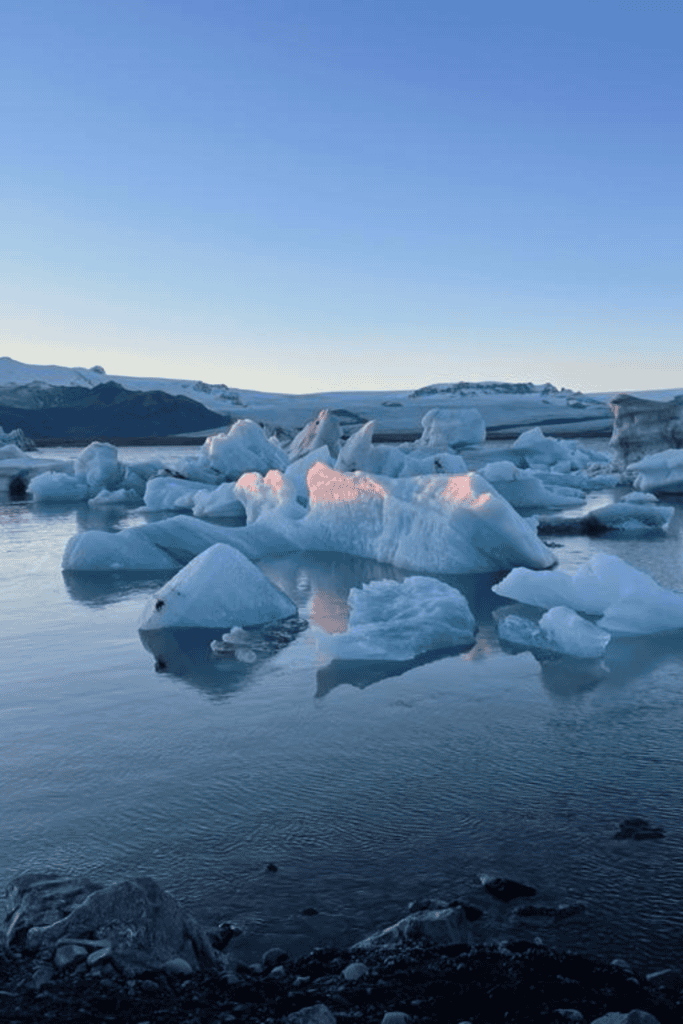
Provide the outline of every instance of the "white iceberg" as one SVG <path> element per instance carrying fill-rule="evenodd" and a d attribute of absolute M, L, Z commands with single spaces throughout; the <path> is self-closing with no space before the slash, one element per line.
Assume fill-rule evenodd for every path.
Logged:
<path fill-rule="evenodd" d="M 90 530 L 74 535 L 67 543 L 62 561 L 62 569 L 66 571 L 120 571 L 158 572 L 178 568 L 182 562 L 152 542 L 144 533 L 144 527 L 126 529 L 116 533 L 94 530 Z"/>
<path fill-rule="evenodd" d="M 347 439 L 339 453 L 335 466 L 336 470 L 342 472 L 362 471 L 394 477 L 398 476 L 405 463 L 405 454 L 395 446 L 383 444 L 374 445 L 372 440 L 376 421 L 369 421 Z"/>
<path fill-rule="evenodd" d="M 35 476 L 30 482 L 28 489 L 36 502 L 49 503 L 70 502 L 74 501 L 78 502 L 87 500 L 90 495 L 90 489 L 86 481 L 78 478 L 70 473 L 48 471 Z"/>
<path fill-rule="evenodd" d="M 478 409 L 471 407 L 463 407 L 455 409 L 438 408 L 429 411 L 422 417 L 421 424 L 423 429 L 418 444 L 425 446 L 434 447 L 445 445 L 470 445 L 482 443 L 486 438 L 486 424 Z"/>
<path fill-rule="evenodd" d="M 309 497 L 307 478 L 308 471 L 317 462 L 321 462 L 333 469 L 334 460 L 327 446 L 322 446 L 298 459 L 289 465 L 285 471 L 285 478 L 293 484 L 297 497 L 303 504 L 307 505 Z"/>
<path fill-rule="evenodd" d="M 202 447 L 200 455 L 206 459 L 208 466 L 222 474 L 224 480 L 236 480 L 244 473 L 255 471 L 264 475 L 271 469 L 285 470 L 289 461 L 287 455 L 278 447 L 270 442 L 259 425 L 248 419 L 241 419 L 234 423 L 227 434 L 217 434 L 207 438 Z"/>
<path fill-rule="evenodd" d="M 349 594 L 350 616 L 347 632 L 339 634 L 329 634 L 317 629 L 317 645 L 322 652 L 337 659 L 386 660 L 399 661 L 408 660 L 428 651 L 472 644 L 477 625 L 465 598 L 458 590 L 438 580 L 416 575 L 401 582 L 390 580 L 371 581 L 360 589 L 353 588 Z"/>
<path fill-rule="evenodd" d="M 649 492 L 632 491 L 619 499 L 620 502 L 639 504 L 656 504 L 659 500 L 655 494 Z"/>
<path fill-rule="evenodd" d="M 298 501 L 296 489 L 293 482 L 277 470 L 271 470 L 263 477 L 257 472 L 243 474 L 233 487 L 235 496 L 242 504 L 246 513 L 247 526 L 266 513 L 278 513 L 285 517 L 298 519 L 305 515 L 305 510 Z"/>
<path fill-rule="evenodd" d="M 118 451 L 116 447 L 108 443 L 102 442 L 92 442 L 78 456 L 75 463 L 75 475 L 78 480 L 83 481 L 87 484 L 90 496 L 95 496 L 101 489 L 115 490 L 120 486 L 125 473 L 125 469 L 118 459 Z"/>
<path fill-rule="evenodd" d="M 493 591 L 503 597 L 542 608 L 552 608 L 558 604 L 592 616 L 602 616 L 596 625 L 614 635 L 641 635 L 683 628 L 683 594 L 667 590 L 647 575 L 615 556 L 597 553 L 572 576 L 559 570 L 534 572 L 522 567 L 515 568 L 499 583 L 493 586 Z"/>
<path fill-rule="evenodd" d="M 301 549 L 338 551 L 370 558 L 414 571 L 452 574 L 486 572 L 521 564 L 533 568 L 546 568 L 555 563 L 555 556 L 538 538 L 534 527 L 527 522 L 476 473 L 454 476 L 437 475 L 396 479 L 374 477 L 363 473 L 343 474 L 317 463 L 308 473 L 310 510 L 303 519 L 279 524 Z"/>
<path fill-rule="evenodd" d="M 322 409 L 314 420 L 309 422 L 295 435 L 288 448 L 288 458 L 293 462 L 324 446 L 328 448 L 331 455 L 335 457 L 339 454 L 341 431 L 338 418 L 326 409 Z"/>
<path fill-rule="evenodd" d="M 514 646 L 534 650 L 540 653 L 558 654 L 584 659 L 597 658 L 602 655 L 611 638 L 611 634 L 583 618 L 567 607 L 555 606 L 542 616 L 538 624 L 526 618 L 514 615 L 507 616 L 498 622 L 498 633 L 500 638 Z"/>
<path fill-rule="evenodd" d="M 195 627 L 208 628 L 222 628 L 236 626 L 253 626 L 289 617 L 298 613 L 295 604 L 241 553 L 226 544 L 216 543 L 196 557 L 159 590 L 148 602 L 139 625 L 140 630 Z"/>
<path fill-rule="evenodd" d="M 103 489 L 87 501 L 90 506 L 101 506 L 121 504 L 136 504 L 140 501 L 140 496 L 135 490 L 123 488 L 112 491 L 103 488 Z"/>
<path fill-rule="evenodd" d="M 515 508 L 559 508 L 570 507 L 582 504 L 586 500 L 582 490 L 560 486 L 549 486 L 540 481 L 531 469 L 520 469 L 512 462 L 504 460 L 485 465 L 479 472 L 482 477 L 492 483 L 498 492 Z"/>
<path fill-rule="evenodd" d="M 628 469 L 631 473 L 635 471 L 636 475 L 633 484 L 635 490 L 647 492 L 683 493 L 683 449 L 670 449 L 648 455 L 638 461 L 629 464 Z"/>
<path fill-rule="evenodd" d="M 609 463 L 609 456 L 589 449 L 571 440 L 558 439 L 545 435 L 539 426 L 522 432 L 512 445 L 512 449 L 520 452 L 530 466 L 554 466 L 558 472 L 566 473 L 582 470 L 597 463 Z"/>
<path fill-rule="evenodd" d="M 244 512 L 244 505 L 236 496 L 234 483 L 224 482 L 214 489 L 201 489 L 195 493 L 192 506 L 193 515 L 199 517 L 212 517 L 217 518 L 242 516 Z"/>

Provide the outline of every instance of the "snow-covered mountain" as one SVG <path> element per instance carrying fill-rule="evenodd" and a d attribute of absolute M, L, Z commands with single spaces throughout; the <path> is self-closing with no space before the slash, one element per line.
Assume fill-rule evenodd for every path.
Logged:
<path fill-rule="evenodd" d="M 224 384 L 208 384 L 202 381 L 110 375 L 100 366 L 81 368 L 30 365 L 7 357 L 0 357 L 0 390 L 11 388 L 15 397 L 35 408 L 53 402 L 49 392 L 54 388 L 95 388 L 107 382 L 114 382 L 131 391 L 157 391 L 194 400 L 229 421 L 241 417 L 254 419 L 273 429 L 298 430 L 324 407 L 333 410 L 347 430 L 370 419 L 376 421 L 376 434 L 390 439 L 421 433 L 420 420 L 431 408 L 473 406 L 479 409 L 490 431 L 519 431 L 533 425 L 544 425 L 549 432 L 561 434 L 608 433 L 611 428 L 612 414 L 606 402 L 609 396 L 588 396 L 549 384 L 516 383 L 487 381 L 478 383 L 466 382 L 432 384 L 412 390 L 390 391 L 326 392 L 303 395 L 290 395 L 241 389 Z"/>

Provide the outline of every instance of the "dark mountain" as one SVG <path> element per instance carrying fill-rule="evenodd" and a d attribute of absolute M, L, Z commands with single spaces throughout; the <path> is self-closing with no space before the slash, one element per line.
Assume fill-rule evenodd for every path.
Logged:
<path fill-rule="evenodd" d="M 0 424 L 6 430 L 21 429 L 33 439 L 47 440 L 56 438 L 81 442 L 100 440 L 145 437 L 151 438 L 211 429 L 232 422 L 234 418 L 209 411 L 202 403 L 183 396 L 172 396 L 162 391 L 130 391 L 112 380 L 92 388 L 55 386 L 36 384 L 0 388 Z"/>

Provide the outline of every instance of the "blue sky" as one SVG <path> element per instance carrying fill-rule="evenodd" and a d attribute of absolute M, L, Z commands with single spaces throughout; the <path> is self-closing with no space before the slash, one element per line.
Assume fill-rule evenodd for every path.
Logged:
<path fill-rule="evenodd" d="M 566 4 L 414 0 L 0 0 L 0 353 L 28 362 L 103 366 L 111 373 L 199 378 L 232 386 L 291 392 L 407 388 L 446 380 L 530 380 L 591 390 L 683 387 L 681 204 L 683 78 L 680 57 L 682 3 L 578 0 Z"/>

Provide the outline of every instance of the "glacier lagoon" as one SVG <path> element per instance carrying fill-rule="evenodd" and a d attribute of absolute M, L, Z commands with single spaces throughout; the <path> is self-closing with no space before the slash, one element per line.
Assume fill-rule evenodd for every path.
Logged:
<path fill-rule="evenodd" d="M 221 631 L 183 631 L 141 641 L 136 624 L 149 595 L 171 576 L 61 575 L 60 562 L 65 543 L 79 529 L 114 529 L 166 517 L 161 513 L 7 501 L 0 506 L 3 648 L 0 689 L 1 813 L 6 826 L 0 861 L 2 882 L 28 868 L 87 873 L 102 880 L 149 873 L 207 925 L 228 918 L 246 929 L 233 948 L 247 958 L 277 943 L 297 953 L 316 944 L 346 944 L 403 915 L 409 900 L 430 895 L 483 903 L 479 875 L 504 875 L 535 886 L 538 904 L 585 904 L 585 912 L 556 922 L 537 917 L 515 925 L 515 934 L 602 956 L 623 956 L 649 971 L 679 961 L 683 952 L 683 849 L 679 805 L 683 776 L 683 632 L 611 641 L 602 660 L 582 669 L 565 659 L 543 662 L 500 649 L 494 611 L 508 605 L 489 588 L 506 574 L 444 578 L 465 593 L 479 625 L 475 646 L 465 653 L 416 663 L 328 664 L 307 630 L 279 652 L 249 664 L 213 657 L 208 645 Z M 303 616 L 332 633 L 345 629 L 349 588 L 376 578 L 404 579 L 407 573 L 364 559 L 309 553 L 267 559 L 260 568 L 296 602 Z M 666 536 L 648 539 L 573 536 L 554 538 L 559 568 L 572 572 L 599 550 L 617 555 L 670 589 L 683 590 L 683 507 L 668 495 L 677 512 Z M 641 816 L 665 831 L 662 841 L 614 841 L 620 821 Z M 174 456 L 174 449 L 119 449 L 122 460 Z M 581 514 L 613 497 L 611 492 L 591 492 Z M 500 908 L 501 932 L 512 934 L 511 909 Z M 73 451 L 50 449 L 51 457 L 73 457 Z"/>

